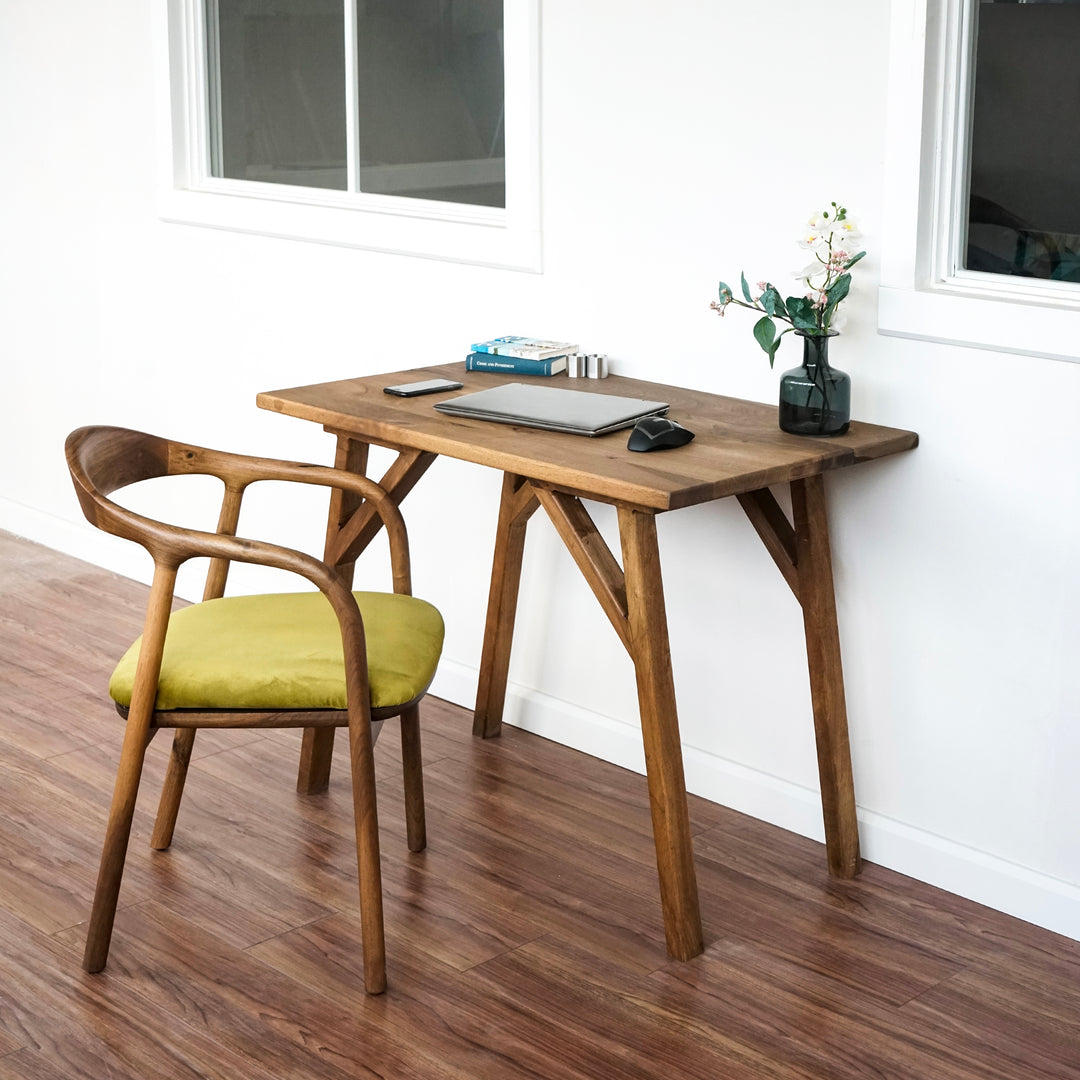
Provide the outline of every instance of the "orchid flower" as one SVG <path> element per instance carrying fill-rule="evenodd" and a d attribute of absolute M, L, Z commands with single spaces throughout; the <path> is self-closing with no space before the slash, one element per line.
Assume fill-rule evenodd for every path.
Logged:
<path fill-rule="evenodd" d="M 737 299 L 730 287 L 723 282 L 719 283 L 719 298 L 711 303 L 710 307 L 722 316 L 730 304 L 761 312 L 763 316 L 753 327 L 754 337 L 768 356 L 771 367 L 783 335 L 793 330 L 811 336 L 827 335 L 839 331 L 838 306 L 848 293 L 851 280 L 850 270 L 865 254 L 864 250 L 853 254 L 860 231 L 843 206 L 833 201 L 824 209 L 811 214 L 798 234 L 798 247 L 813 252 L 813 260 L 795 275 L 805 293 L 782 300 L 776 288 L 767 281 L 757 281 L 757 296 L 752 295 L 744 273 L 740 279 L 742 299 Z M 774 318 L 790 324 L 789 328 L 777 334 Z"/>

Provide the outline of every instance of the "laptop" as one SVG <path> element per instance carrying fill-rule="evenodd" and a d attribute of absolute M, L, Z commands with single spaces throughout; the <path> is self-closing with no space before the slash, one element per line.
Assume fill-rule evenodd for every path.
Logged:
<path fill-rule="evenodd" d="M 632 426 L 643 417 L 665 414 L 669 407 L 668 403 L 520 383 L 509 383 L 437 403 L 435 409 L 451 415 L 588 436 L 597 436 Z"/>

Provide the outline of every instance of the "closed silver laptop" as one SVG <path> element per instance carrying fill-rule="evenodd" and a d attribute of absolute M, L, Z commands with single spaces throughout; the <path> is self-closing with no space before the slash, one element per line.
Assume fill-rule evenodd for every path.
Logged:
<path fill-rule="evenodd" d="M 439 402 L 433 407 L 447 414 L 508 424 L 527 426 L 567 433 L 595 436 L 632 426 L 643 417 L 665 414 L 669 407 L 668 403 L 521 383 L 509 383 Z"/>

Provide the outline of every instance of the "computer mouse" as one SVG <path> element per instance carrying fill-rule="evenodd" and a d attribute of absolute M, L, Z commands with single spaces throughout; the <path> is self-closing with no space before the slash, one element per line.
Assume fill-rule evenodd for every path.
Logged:
<path fill-rule="evenodd" d="M 695 434 L 671 419 L 661 416 L 653 416 L 641 419 L 633 428 L 627 444 L 628 450 L 644 452 L 683 446 L 694 438 Z"/>

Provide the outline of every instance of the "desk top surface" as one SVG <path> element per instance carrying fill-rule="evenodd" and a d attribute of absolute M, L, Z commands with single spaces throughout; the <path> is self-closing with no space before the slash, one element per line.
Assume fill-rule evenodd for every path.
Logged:
<path fill-rule="evenodd" d="M 600 380 L 570 380 L 563 375 L 541 380 L 547 386 L 670 402 L 669 416 L 697 434 L 692 443 L 673 449 L 638 454 L 627 449 L 628 430 L 592 438 L 446 415 L 433 409 L 436 402 L 515 380 L 515 376 L 465 371 L 461 362 L 260 393 L 256 398 L 259 407 L 321 424 L 330 431 L 382 446 L 423 450 L 519 474 L 589 498 L 665 511 L 810 476 L 916 447 L 916 433 L 853 421 L 846 436 L 823 438 L 789 435 L 779 430 L 775 406 L 618 376 Z M 441 377 L 463 382 L 462 390 L 405 399 L 383 393 L 384 386 Z"/>

